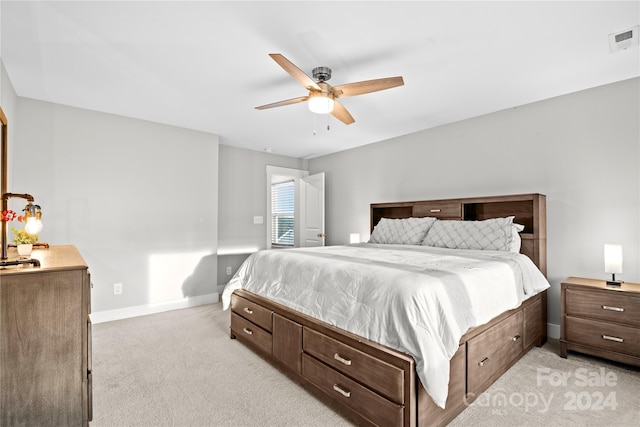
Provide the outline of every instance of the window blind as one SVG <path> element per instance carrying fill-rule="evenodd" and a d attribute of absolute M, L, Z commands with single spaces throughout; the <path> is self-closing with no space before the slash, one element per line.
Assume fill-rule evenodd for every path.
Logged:
<path fill-rule="evenodd" d="M 272 217 L 272 227 L 271 244 L 277 246 L 294 246 L 295 197 L 294 180 L 273 184 L 271 185 Z"/>

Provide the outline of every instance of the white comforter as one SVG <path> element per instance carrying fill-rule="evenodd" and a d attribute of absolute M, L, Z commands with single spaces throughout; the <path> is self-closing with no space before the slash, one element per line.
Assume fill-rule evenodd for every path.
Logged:
<path fill-rule="evenodd" d="M 548 282 L 527 256 L 509 252 L 441 249 L 422 246 L 366 244 L 260 251 L 249 257 L 226 286 L 222 298 L 224 309 L 229 308 L 231 293 L 236 289 L 245 289 L 340 328 L 411 355 L 415 359 L 417 373 L 426 390 L 437 405 L 444 408 L 448 391 L 449 361 L 457 349 L 461 337 L 469 328 L 483 324 L 504 311 L 519 306 L 523 300 L 549 287 Z"/>

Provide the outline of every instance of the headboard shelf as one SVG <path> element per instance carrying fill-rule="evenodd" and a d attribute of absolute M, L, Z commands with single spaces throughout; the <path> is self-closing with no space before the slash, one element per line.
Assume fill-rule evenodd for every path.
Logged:
<path fill-rule="evenodd" d="M 491 202 L 487 203 L 478 202 L 464 203 L 464 215 L 463 219 L 468 220 L 482 220 L 501 217 L 515 216 L 514 222 L 525 226 L 523 233 L 533 233 L 533 200 L 523 200 L 521 201 Z"/>
<path fill-rule="evenodd" d="M 395 219 L 413 217 L 425 217 L 429 216 L 445 220 L 482 220 L 501 217 L 515 216 L 514 222 L 525 226 L 524 230 L 520 233 L 522 241 L 521 252 L 530 257 L 542 272 L 546 275 L 546 195 L 535 193 L 524 194 L 466 198 L 431 200 L 407 202 L 375 203 L 370 205 L 371 232 L 382 217 Z"/>

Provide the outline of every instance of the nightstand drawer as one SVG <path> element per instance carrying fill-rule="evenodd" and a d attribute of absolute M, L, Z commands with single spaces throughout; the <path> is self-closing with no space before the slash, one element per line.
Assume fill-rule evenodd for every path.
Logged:
<path fill-rule="evenodd" d="M 577 343 L 584 345 L 630 355 L 640 357 L 640 329 L 609 323 L 572 317 L 568 316 L 565 321 L 566 330 L 565 335 L 567 341 Z"/>
<path fill-rule="evenodd" d="M 620 293 L 615 291 L 601 291 L 581 290 L 568 288 L 566 291 L 566 314 L 570 316 L 585 317 L 593 319 L 602 320 L 633 326 L 640 326 L 640 298 L 632 295 Z"/>
<path fill-rule="evenodd" d="M 231 307 L 232 311 L 264 329 L 270 332 L 272 331 L 272 311 L 269 310 L 242 297 L 232 294 L 231 299 Z"/>

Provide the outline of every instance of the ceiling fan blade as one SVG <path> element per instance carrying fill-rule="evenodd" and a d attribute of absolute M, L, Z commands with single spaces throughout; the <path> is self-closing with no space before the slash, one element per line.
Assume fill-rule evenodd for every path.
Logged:
<path fill-rule="evenodd" d="M 299 97 L 281 101 L 256 107 L 255 108 L 255 109 L 262 110 L 277 107 L 294 104 L 302 102 L 307 101 L 309 97 L 307 96 L 302 96 L 304 97 Z"/>
<path fill-rule="evenodd" d="M 335 86 L 334 86 L 332 91 L 335 97 L 346 97 L 360 95 L 392 88 L 404 85 L 404 82 L 401 76 L 384 78 L 358 82 Z"/>
<path fill-rule="evenodd" d="M 355 121 L 354 119 L 348 111 L 338 100 L 334 100 L 334 105 L 333 110 L 331 113 L 333 116 L 347 125 L 354 123 Z"/>
<path fill-rule="evenodd" d="M 320 90 L 320 88 L 313 79 L 306 74 L 290 61 L 281 54 L 269 54 L 270 57 L 276 62 L 289 74 L 304 87 L 309 90 L 313 89 Z"/>

